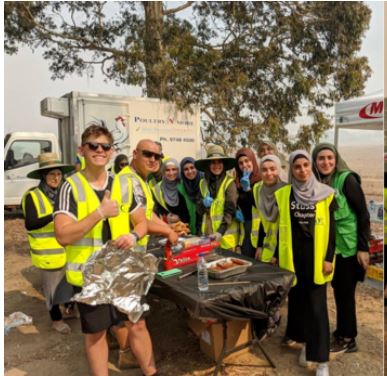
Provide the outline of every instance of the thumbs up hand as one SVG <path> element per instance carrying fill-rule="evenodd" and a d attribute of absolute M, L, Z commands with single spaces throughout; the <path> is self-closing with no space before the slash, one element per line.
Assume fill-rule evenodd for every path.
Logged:
<path fill-rule="evenodd" d="M 213 199 L 210 195 L 208 191 L 206 198 L 205 196 L 202 201 L 204 206 L 204 207 L 209 208 L 211 205 L 213 201 Z"/>
<path fill-rule="evenodd" d="M 243 191 L 247 192 L 251 190 L 250 181 L 250 176 L 252 172 L 253 171 L 244 170 L 242 178 L 241 177 L 240 182 L 242 186 Z"/>
<path fill-rule="evenodd" d="M 114 217 L 118 215 L 119 211 L 118 204 L 116 200 L 111 200 L 110 197 L 110 191 L 106 190 L 102 201 L 98 209 L 98 211 L 104 219 L 105 218 Z"/>

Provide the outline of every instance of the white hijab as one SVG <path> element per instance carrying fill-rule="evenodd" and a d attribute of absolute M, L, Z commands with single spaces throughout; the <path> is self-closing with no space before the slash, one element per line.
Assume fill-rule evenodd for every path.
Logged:
<path fill-rule="evenodd" d="M 301 156 L 306 159 L 311 163 L 311 169 L 312 167 L 312 159 L 309 153 L 303 150 L 296 150 L 289 155 L 289 182 L 292 186 L 293 193 L 295 198 L 298 203 L 305 205 L 311 205 L 323 200 L 333 193 L 335 193 L 333 189 L 327 185 L 319 182 L 311 170 L 311 176 L 307 182 L 301 182 L 297 180 L 293 175 L 292 171 L 294 162 L 297 157 Z"/>

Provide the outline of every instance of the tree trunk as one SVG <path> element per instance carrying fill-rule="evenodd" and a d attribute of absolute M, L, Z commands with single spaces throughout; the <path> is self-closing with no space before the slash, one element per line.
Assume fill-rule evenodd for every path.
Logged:
<path fill-rule="evenodd" d="M 143 3 L 145 14 L 145 29 L 144 42 L 145 56 L 146 88 L 147 96 L 150 97 L 165 98 L 165 89 L 162 64 L 162 42 L 163 20 L 163 1 L 144 1 Z"/>

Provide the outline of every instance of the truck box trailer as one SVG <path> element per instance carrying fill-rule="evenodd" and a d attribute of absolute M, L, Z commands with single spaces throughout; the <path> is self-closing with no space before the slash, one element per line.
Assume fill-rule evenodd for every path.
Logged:
<path fill-rule="evenodd" d="M 112 133 L 114 140 L 114 152 L 109 168 L 117 154 L 125 154 L 130 157 L 140 139 L 151 139 L 162 144 L 164 154 L 180 160 L 187 156 L 199 158 L 201 153 L 200 111 L 198 105 L 192 106 L 190 110 L 180 111 L 175 104 L 157 99 L 130 97 L 72 91 L 59 98 L 44 98 L 41 102 L 41 115 L 58 119 L 58 139 L 54 134 L 33 132 L 14 132 L 6 136 L 4 146 L 5 194 L 5 206 L 18 206 L 24 192 L 38 182 L 26 177 L 27 173 L 37 168 L 37 158 L 40 153 L 52 151 L 58 153 L 64 163 L 75 164 L 77 150 L 81 143 L 81 136 L 86 127 L 94 123 L 107 127 Z"/>

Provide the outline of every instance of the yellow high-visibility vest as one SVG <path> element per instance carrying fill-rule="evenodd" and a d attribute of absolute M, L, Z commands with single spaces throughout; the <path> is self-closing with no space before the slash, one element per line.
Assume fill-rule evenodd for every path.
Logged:
<path fill-rule="evenodd" d="M 327 275 L 323 274 L 323 267 L 328 246 L 329 239 L 330 219 L 330 213 L 329 208 L 334 196 L 334 192 L 331 195 L 316 204 L 316 210 L 314 236 L 314 283 L 318 285 L 325 284 L 333 279 L 333 272 Z M 275 194 L 279 210 L 279 266 L 294 273 L 295 271 L 293 259 L 292 236 L 290 208 L 290 203 L 291 185 L 289 184 L 276 191 Z M 297 282 L 295 277 L 293 284 L 294 286 Z M 333 263 L 335 262 L 335 257 Z"/>
<path fill-rule="evenodd" d="M 169 210 L 165 201 L 163 195 L 161 188 L 161 185 L 162 181 L 160 181 L 152 186 L 151 189 L 157 202 L 168 212 L 169 212 Z"/>
<path fill-rule="evenodd" d="M 112 192 L 112 199 L 118 202 L 120 210 L 118 216 L 109 219 L 112 237 L 113 240 L 124 234 L 129 234 L 131 228 L 129 215 L 129 211 L 132 204 L 133 194 L 133 190 L 132 179 L 137 180 L 141 186 L 144 192 L 146 200 L 145 216 L 148 220 L 152 219 L 154 203 L 151 191 L 149 187 L 137 173 L 131 168 L 131 167 L 127 166 L 118 173 L 114 178 Z M 139 239 L 134 249 L 141 252 L 146 252 L 149 236 L 147 235 L 140 239 Z"/>
<path fill-rule="evenodd" d="M 82 286 L 83 284 L 82 266 L 86 263 L 90 256 L 101 249 L 103 245 L 102 233 L 103 225 L 103 221 L 101 220 L 81 239 L 70 245 L 66 246 L 67 263 L 66 268 L 66 278 L 69 283 L 76 286 Z M 77 172 L 66 179 L 72 187 L 72 191 L 77 207 L 77 220 L 79 221 L 86 217 L 96 210 L 100 205 L 100 200 L 86 179 L 81 172 Z"/>
<path fill-rule="evenodd" d="M 213 201 L 210 208 L 210 215 L 212 226 L 211 233 L 215 233 L 220 227 L 224 212 L 225 197 L 225 193 L 230 184 L 233 182 L 233 179 L 226 175 L 221 184 L 218 190 L 216 198 L 215 197 Z M 238 223 L 234 218 L 232 222 L 228 227 L 225 233 L 222 237 L 220 243 L 221 248 L 226 249 L 232 249 L 236 247 L 238 243 Z M 199 186 L 200 186 L 200 191 L 203 198 L 208 195 L 208 187 L 206 179 L 201 179 Z M 204 214 L 202 224 L 201 230 L 203 234 L 207 233 L 206 224 L 207 223 L 206 218 L 207 214 Z"/>
<path fill-rule="evenodd" d="M 259 209 L 260 191 L 264 182 L 261 181 L 253 185 L 253 194 L 255 205 L 252 209 L 253 218 L 252 223 L 251 241 L 253 246 L 257 247 L 259 235 L 259 229 L 261 222 L 266 235 L 263 242 L 261 261 L 266 262 L 270 262 L 274 254 L 277 245 L 278 223 L 278 219 L 274 222 L 270 222 L 266 220 L 262 213 Z"/>
<path fill-rule="evenodd" d="M 30 247 L 30 252 L 32 263 L 35 267 L 42 269 L 57 269 L 63 267 L 66 263 L 66 254 L 65 250 L 57 241 L 55 237 L 53 220 L 43 227 L 34 230 L 28 231 L 28 239 Z M 22 209 L 25 218 L 27 214 L 25 206 L 26 197 L 30 194 L 32 199 L 39 219 L 53 213 L 53 207 L 51 203 L 44 193 L 37 187 L 35 187 L 25 193 L 22 199 Z"/>

